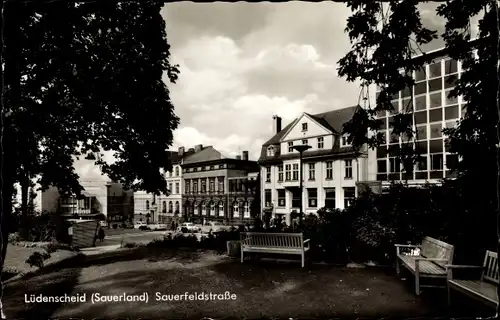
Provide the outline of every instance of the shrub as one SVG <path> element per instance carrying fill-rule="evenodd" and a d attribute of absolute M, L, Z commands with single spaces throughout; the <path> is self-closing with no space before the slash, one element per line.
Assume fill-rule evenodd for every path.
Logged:
<path fill-rule="evenodd" d="M 51 254 L 47 252 L 41 252 L 35 251 L 37 252 L 34 252 L 29 256 L 25 262 L 31 266 L 29 267 L 37 266 L 35 267 L 41 268 L 44 266 L 44 262 L 49 259 L 51 258 Z"/>
<path fill-rule="evenodd" d="M 21 239 L 18 233 L 16 232 L 12 233 L 10 233 L 8 237 L 8 242 L 12 244 L 13 244 L 17 243 L 21 241 Z"/>

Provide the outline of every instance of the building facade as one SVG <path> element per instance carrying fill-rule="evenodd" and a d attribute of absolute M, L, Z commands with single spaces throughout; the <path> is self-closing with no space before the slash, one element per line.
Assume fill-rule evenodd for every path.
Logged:
<path fill-rule="evenodd" d="M 181 164 L 182 158 L 189 154 L 193 153 L 193 150 L 185 151 L 184 147 L 180 147 L 177 151 L 170 151 L 170 160 L 172 164 L 172 172 L 165 172 L 165 178 L 167 182 L 168 194 L 163 194 L 158 196 L 144 191 L 136 191 L 134 194 L 134 222 L 140 222 L 166 224 L 171 223 L 173 218 L 182 216 L 182 179 L 182 173 Z"/>
<path fill-rule="evenodd" d="M 94 180 L 96 181 L 79 181 L 84 189 L 82 192 L 81 197 L 61 195 L 56 187 L 51 187 L 40 194 L 42 211 L 53 212 L 57 212 L 65 216 L 91 217 L 97 215 L 104 215 L 107 221 L 129 221 L 133 215 L 133 192 L 129 190 L 125 190 L 120 183 L 109 181 Z"/>
<path fill-rule="evenodd" d="M 291 223 L 290 215 L 292 211 L 301 212 L 300 201 L 302 196 L 302 212 L 307 214 L 316 212 L 323 207 L 342 209 L 348 207 L 357 194 L 357 183 L 368 180 L 368 167 L 366 149 L 357 154 L 349 144 L 346 136 L 341 134 L 343 124 L 349 121 L 356 111 L 356 107 L 350 107 L 313 115 L 304 113 L 282 129 L 280 117 L 274 116 L 274 136 L 262 146 L 261 155 L 259 161 L 261 168 L 261 212 L 271 212 L 273 216 L 281 216 L 287 224 Z M 307 145 L 312 147 L 303 153 L 302 169 L 300 165 L 300 154 L 292 148 L 297 145 Z M 300 170 L 303 170 L 303 190 L 300 189 Z"/>
<path fill-rule="evenodd" d="M 458 160 L 457 155 L 450 153 L 446 143 L 447 137 L 442 133 L 442 129 L 456 126 L 459 120 L 463 116 L 466 103 L 462 97 L 454 98 L 448 97 L 449 92 L 454 88 L 461 73 L 461 63 L 445 56 L 443 50 L 437 50 L 426 55 L 432 55 L 433 61 L 423 65 L 422 69 L 413 73 L 415 84 L 413 88 L 401 91 L 393 98 L 392 102 L 396 110 L 392 112 L 386 111 L 378 113 L 377 118 L 383 121 L 380 131 L 384 138 L 384 143 L 375 150 L 369 150 L 370 163 L 376 166 L 370 179 L 379 181 L 385 186 L 389 185 L 391 181 L 406 181 L 410 184 L 436 183 L 445 178 L 453 178 L 454 174 L 450 169 Z M 405 172 L 403 167 L 398 158 L 398 149 L 406 144 L 412 145 L 421 156 L 421 160 L 417 162 L 413 173 Z M 398 113 L 413 113 L 412 126 L 416 136 L 396 135 L 392 133 L 393 116 Z"/>
<path fill-rule="evenodd" d="M 195 153 L 188 157 L 184 158 L 182 164 L 184 192 L 182 202 L 186 220 L 198 223 L 203 223 L 209 221 L 219 221 L 231 225 L 251 223 L 254 217 L 258 215 L 260 209 L 258 195 L 259 168 L 257 162 L 248 160 L 248 151 L 243 151 L 242 156 L 238 156 L 234 159 L 225 156 L 211 146 L 204 147 L 198 144 L 195 148 Z"/>

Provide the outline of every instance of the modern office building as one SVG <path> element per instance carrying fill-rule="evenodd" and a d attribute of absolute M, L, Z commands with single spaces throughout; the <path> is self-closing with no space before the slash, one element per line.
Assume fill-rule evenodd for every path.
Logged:
<path fill-rule="evenodd" d="M 300 201 L 302 196 L 302 213 L 316 213 L 318 209 L 323 207 L 343 209 L 348 206 L 357 194 L 357 184 L 368 179 L 368 168 L 366 150 L 362 149 L 360 153 L 356 153 L 347 141 L 347 136 L 342 135 L 342 126 L 351 119 L 355 112 L 357 107 L 349 107 L 313 115 L 304 113 L 282 129 L 281 124 L 281 117 L 273 116 L 274 125 L 273 137 L 262 146 L 261 154 L 259 161 L 261 168 L 261 208 L 263 212 L 271 212 L 272 216 L 280 216 L 285 219 L 286 223 L 291 224 L 290 215 L 292 211 L 301 212 Z M 300 154 L 293 147 L 298 145 L 309 145 L 310 149 L 303 152 L 302 169 L 300 165 Z M 300 170 L 303 170 L 303 190 L 300 189 Z"/>
<path fill-rule="evenodd" d="M 388 185 L 392 181 L 406 181 L 410 184 L 434 183 L 444 178 L 452 178 L 453 174 L 450 170 L 450 165 L 458 160 L 457 156 L 449 152 L 445 142 L 446 138 L 442 132 L 443 128 L 447 128 L 455 126 L 464 113 L 466 103 L 461 97 L 449 99 L 448 94 L 454 87 L 461 73 L 461 63 L 446 57 L 444 50 L 437 50 L 426 54 L 434 59 L 430 64 L 423 64 L 422 70 L 412 73 L 416 83 L 413 88 L 400 91 L 398 95 L 394 96 L 392 102 L 395 107 L 395 112 L 382 112 L 376 117 L 384 121 L 380 130 L 383 134 L 385 143 L 374 150 L 369 151 L 370 163 L 376 166 L 370 179 L 380 181 L 384 185 Z M 403 167 L 397 157 L 398 153 L 395 147 L 407 144 L 414 147 L 422 157 L 422 161 L 418 162 L 413 173 L 404 172 Z M 404 113 L 413 112 L 413 130 L 417 133 L 415 137 L 402 136 L 391 134 L 393 118 L 397 112 Z"/>
<path fill-rule="evenodd" d="M 144 191 L 136 191 L 134 194 L 134 219 L 136 222 L 157 223 L 166 224 L 170 223 L 175 216 L 180 217 L 182 214 L 182 177 L 181 163 L 183 158 L 195 152 L 194 149 L 187 150 L 183 147 L 179 147 L 177 151 L 173 151 L 169 152 L 170 160 L 172 164 L 172 172 L 165 172 L 165 178 L 167 182 L 168 194 L 163 194 L 158 196 Z"/>
<path fill-rule="evenodd" d="M 254 217 L 259 214 L 260 209 L 258 197 L 258 176 L 259 168 L 257 162 L 249 160 L 247 151 L 243 151 L 241 156 L 234 158 L 227 157 L 211 146 L 196 145 L 194 154 L 184 158 L 182 162 L 182 168 L 184 192 L 182 196 L 182 201 L 185 219 L 192 222 L 201 223 L 209 221 L 218 221 L 233 225 L 252 223 Z"/>
<path fill-rule="evenodd" d="M 128 221 L 133 215 L 133 192 L 129 190 L 125 190 L 120 183 L 109 181 L 94 180 L 96 181 L 79 181 L 84 189 L 80 197 L 72 196 L 65 196 L 61 195 L 56 187 L 52 187 L 41 193 L 41 207 L 42 211 L 53 212 L 59 212 L 62 216 L 72 217 L 77 216 L 81 218 L 87 218 L 98 215 L 104 215 L 107 221 Z"/>

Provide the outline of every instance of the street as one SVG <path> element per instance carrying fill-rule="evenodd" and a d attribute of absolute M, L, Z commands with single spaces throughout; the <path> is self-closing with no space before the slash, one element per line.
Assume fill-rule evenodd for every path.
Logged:
<path fill-rule="evenodd" d="M 105 229 L 105 233 L 106 235 L 104 241 L 96 240 L 96 247 L 104 246 L 121 244 L 122 240 L 129 243 L 148 243 L 154 240 L 158 239 L 162 239 L 167 234 L 172 233 L 172 231 L 145 231 L 134 229 L 112 229 L 113 233 L 110 235 L 108 235 L 108 230 Z M 201 233 L 194 233 L 198 240 L 200 240 L 202 235 Z M 186 236 L 190 235 L 190 233 L 183 234 Z"/>

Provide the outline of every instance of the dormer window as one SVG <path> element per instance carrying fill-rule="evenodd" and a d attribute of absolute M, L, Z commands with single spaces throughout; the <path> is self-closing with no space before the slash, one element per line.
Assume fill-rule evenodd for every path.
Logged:
<path fill-rule="evenodd" d="M 275 151 L 274 146 L 269 146 L 267 149 L 267 156 L 272 157 L 275 155 Z"/>
<path fill-rule="evenodd" d="M 351 146 L 351 145 L 348 141 L 348 136 L 346 135 L 342 135 L 341 140 L 341 146 L 344 147 Z"/>
<path fill-rule="evenodd" d="M 308 124 L 306 123 L 302 123 L 302 131 L 307 131 L 308 128 Z"/>

